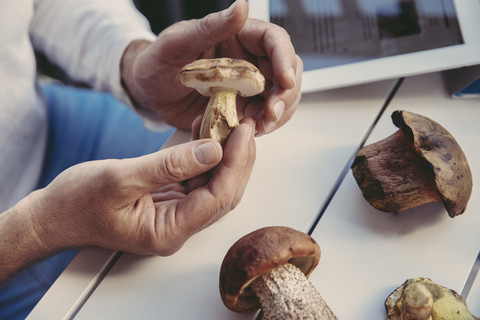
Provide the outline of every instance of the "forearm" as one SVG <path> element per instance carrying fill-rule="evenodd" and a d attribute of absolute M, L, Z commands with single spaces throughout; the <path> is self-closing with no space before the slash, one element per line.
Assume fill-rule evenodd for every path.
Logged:
<path fill-rule="evenodd" d="M 49 238 L 47 230 L 38 220 L 42 210 L 38 199 L 40 191 L 36 191 L 25 198 L 12 208 L 0 214 L 0 284 L 3 284 L 15 275 L 33 263 L 54 253 L 59 247 Z"/>

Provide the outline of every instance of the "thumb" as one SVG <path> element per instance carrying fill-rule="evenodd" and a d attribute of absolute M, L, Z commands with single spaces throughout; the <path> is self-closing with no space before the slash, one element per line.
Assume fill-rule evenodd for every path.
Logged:
<path fill-rule="evenodd" d="M 190 57 L 182 56 L 182 59 L 185 59 L 185 63 L 198 58 L 199 54 L 214 47 L 219 43 L 230 38 L 243 28 L 248 18 L 248 5 L 245 0 L 237 0 L 228 8 L 222 11 L 210 14 L 203 18 L 198 20 L 189 21 L 181 24 L 177 27 L 181 27 L 181 32 L 175 32 L 176 30 L 171 30 L 175 33 L 175 37 L 168 37 L 169 43 L 167 47 L 170 52 L 192 53 Z M 194 47 L 196 52 L 191 52 Z"/>
<path fill-rule="evenodd" d="M 122 165 L 125 179 L 134 189 L 142 193 L 148 192 L 171 183 L 181 182 L 202 174 L 215 167 L 222 160 L 223 153 L 221 145 L 216 141 L 209 139 L 197 140 L 171 147 L 139 158 L 126 159 Z"/>

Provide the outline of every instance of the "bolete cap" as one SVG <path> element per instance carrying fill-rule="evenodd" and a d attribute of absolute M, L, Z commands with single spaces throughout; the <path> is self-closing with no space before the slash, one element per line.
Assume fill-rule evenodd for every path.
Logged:
<path fill-rule="evenodd" d="M 320 258 L 320 248 L 314 239 L 305 233 L 286 227 L 265 227 L 252 232 L 239 239 L 228 251 L 223 261 L 220 272 L 220 294 L 224 303 L 230 310 L 241 313 L 254 311 L 261 307 L 259 302 L 250 285 L 256 278 L 267 273 L 271 270 L 288 262 L 298 267 L 308 277 L 317 266 Z"/>
<path fill-rule="evenodd" d="M 471 314 L 465 301 L 456 291 L 440 285 L 425 277 L 410 278 L 406 281 L 386 298 L 384 305 L 387 313 L 387 320 L 400 320 L 405 318 L 402 315 L 402 309 L 404 302 L 406 291 L 409 287 L 420 284 L 425 287 L 425 289 L 429 291 L 433 300 L 433 308 L 429 319 L 444 320 L 454 320 L 458 319 L 465 320 L 476 320 L 478 319 Z"/>
<path fill-rule="evenodd" d="M 203 95 L 208 97 L 211 96 L 211 87 L 220 87 L 238 90 L 239 94 L 244 97 L 254 96 L 264 91 L 265 85 L 265 79 L 256 66 L 247 61 L 239 59 L 223 58 L 218 58 L 214 59 L 199 59 L 183 67 L 179 74 L 180 80 L 184 86 L 196 89 Z"/>
<path fill-rule="evenodd" d="M 414 113 L 401 110 L 396 110 L 392 115 L 393 122 L 404 134 L 411 144 L 415 153 L 425 160 L 434 177 L 435 187 L 439 194 L 450 217 L 454 217 L 463 213 L 465 210 L 471 194 L 473 185 L 471 172 L 465 154 L 455 139 L 446 129 L 436 122 L 426 117 Z"/>

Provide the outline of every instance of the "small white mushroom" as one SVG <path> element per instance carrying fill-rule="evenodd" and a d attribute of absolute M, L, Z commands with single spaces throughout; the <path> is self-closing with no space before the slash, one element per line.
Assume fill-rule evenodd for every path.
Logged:
<path fill-rule="evenodd" d="M 179 77 L 183 85 L 196 89 L 201 94 L 210 98 L 202 122 L 200 130 L 200 138 L 212 138 L 222 143 L 226 140 L 232 129 L 239 125 L 236 106 L 236 99 L 237 93 L 243 97 L 248 97 L 256 95 L 264 91 L 265 83 L 265 79 L 256 66 L 244 60 L 239 59 L 221 58 L 215 59 L 203 59 L 197 60 L 185 66 L 180 72 Z"/>
<path fill-rule="evenodd" d="M 223 302 L 230 310 L 241 313 L 249 312 L 262 308 L 264 320 L 281 319 L 306 319 L 329 320 L 337 319 L 320 294 L 309 281 L 308 277 L 317 265 L 320 257 L 320 248 L 313 238 L 302 232 L 286 227 L 267 227 L 255 231 L 243 237 L 234 244 L 227 253 L 222 264 L 220 275 L 220 291 Z"/>

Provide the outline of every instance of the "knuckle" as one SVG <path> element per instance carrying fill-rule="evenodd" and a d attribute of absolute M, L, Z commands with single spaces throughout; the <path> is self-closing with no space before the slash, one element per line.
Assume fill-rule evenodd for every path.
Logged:
<path fill-rule="evenodd" d="M 175 243 L 171 245 L 162 246 L 162 248 L 158 248 L 156 251 L 156 254 L 160 256 L 164 256 L 165 257 L 170 256 L 176 253 L 182 247 L 183 243 Z"/>
<path fill-rule="evenodd" d="M 299 70 L 303 70 L 304 64 L 303 65 L 303 60 L 297 55 L 296 54 L 297 65 L 297 69 Z"/>
<path fill-rule="evenodd" d="M 288 40 L 292 39 L 291 38 L 289 34 L 286 30 L 286 29 L 278 25 L 274 24 L 275 31 L 277 32 L 283 37 Z"/>
<path fill-rule="evenodd" d="M 237 205 L 239 204 L 240 200 L 236 195 L 237 194 L 232 194 L 232 195 L 225 199 L 220 204 L 220 208 L 219 212 L 223 213 L 222 214 L 222 215 L 227 213 L 231 211 L 236 208 Z"/>
<path fill-rule="evenodd" d="M 175 154 L 177 153 L 171 153 L 166 156 L 165 161 L 165 165 L 159 168 L 160 172 L 160 176 L 163 176 L 169 179 L 176 181 L 180 181 L 184 180 L 185 174 L 185 169 L 183 165 L 182 164 L 181 159 Z"/>
<path fill-rule="evenodd" d="M 240 202 L 240 198 L 235 197 L 232 201 L 228 211 L 230 211 L 236 208 Z"/>
<path fill-rule="evenodd" d="M 105 187 L 106 188 L 110 188 L 113 186 L 119 185 L 122 183 L 123 179 L 119 176 L 119 172 L 114 162 L 110 165 L 106 165 L 102 166 L 98 175 L 98 181 L 100 181 L 101 185 Z"/>
<path fill-rule="evenodd" d="M 274 24 L 273 25 L 271 29 L 271 38 L 272 40 L 276 40 L 278 42 L 279 40 L 287 42 L 291 42 L 291 38 L 289 33 L 282 27 L 278 25 Z"/>
<path fill-rule="evenodd" d="M 196 21 L 197 30 L 199 33 L 199 35 L 204 37 L 208 38 L 211 32 L 211 23 L 210 21 L 212 16 L 211 15 L 207 15 L 207 16 L 203 18 Z"/>
<path fill-rule="evenodd" d="M 168 235 L 164 234 L 161 236 L 155 233 L 136 230 L 132 236 L 132 238 L 128 240 L 127 239 L 128 243 L 134 243 L 137 250 L 131 250 L 135 253 L 148 255 L 165 256 L 170 256 L 177 252 L 183 245 L 186 240 L 176 236 L 172 235 Z"/>
<path fill-rule="evenodd" d="M 153 254 L 160 256 L 170 256 L 178 252 L 185 242 L 187 240 L 179 237 L 167 237 L 160 240 L 159 242 L 158 238 L 151 239 L 150 243 L 148 245 L 152 250 Z"/>

